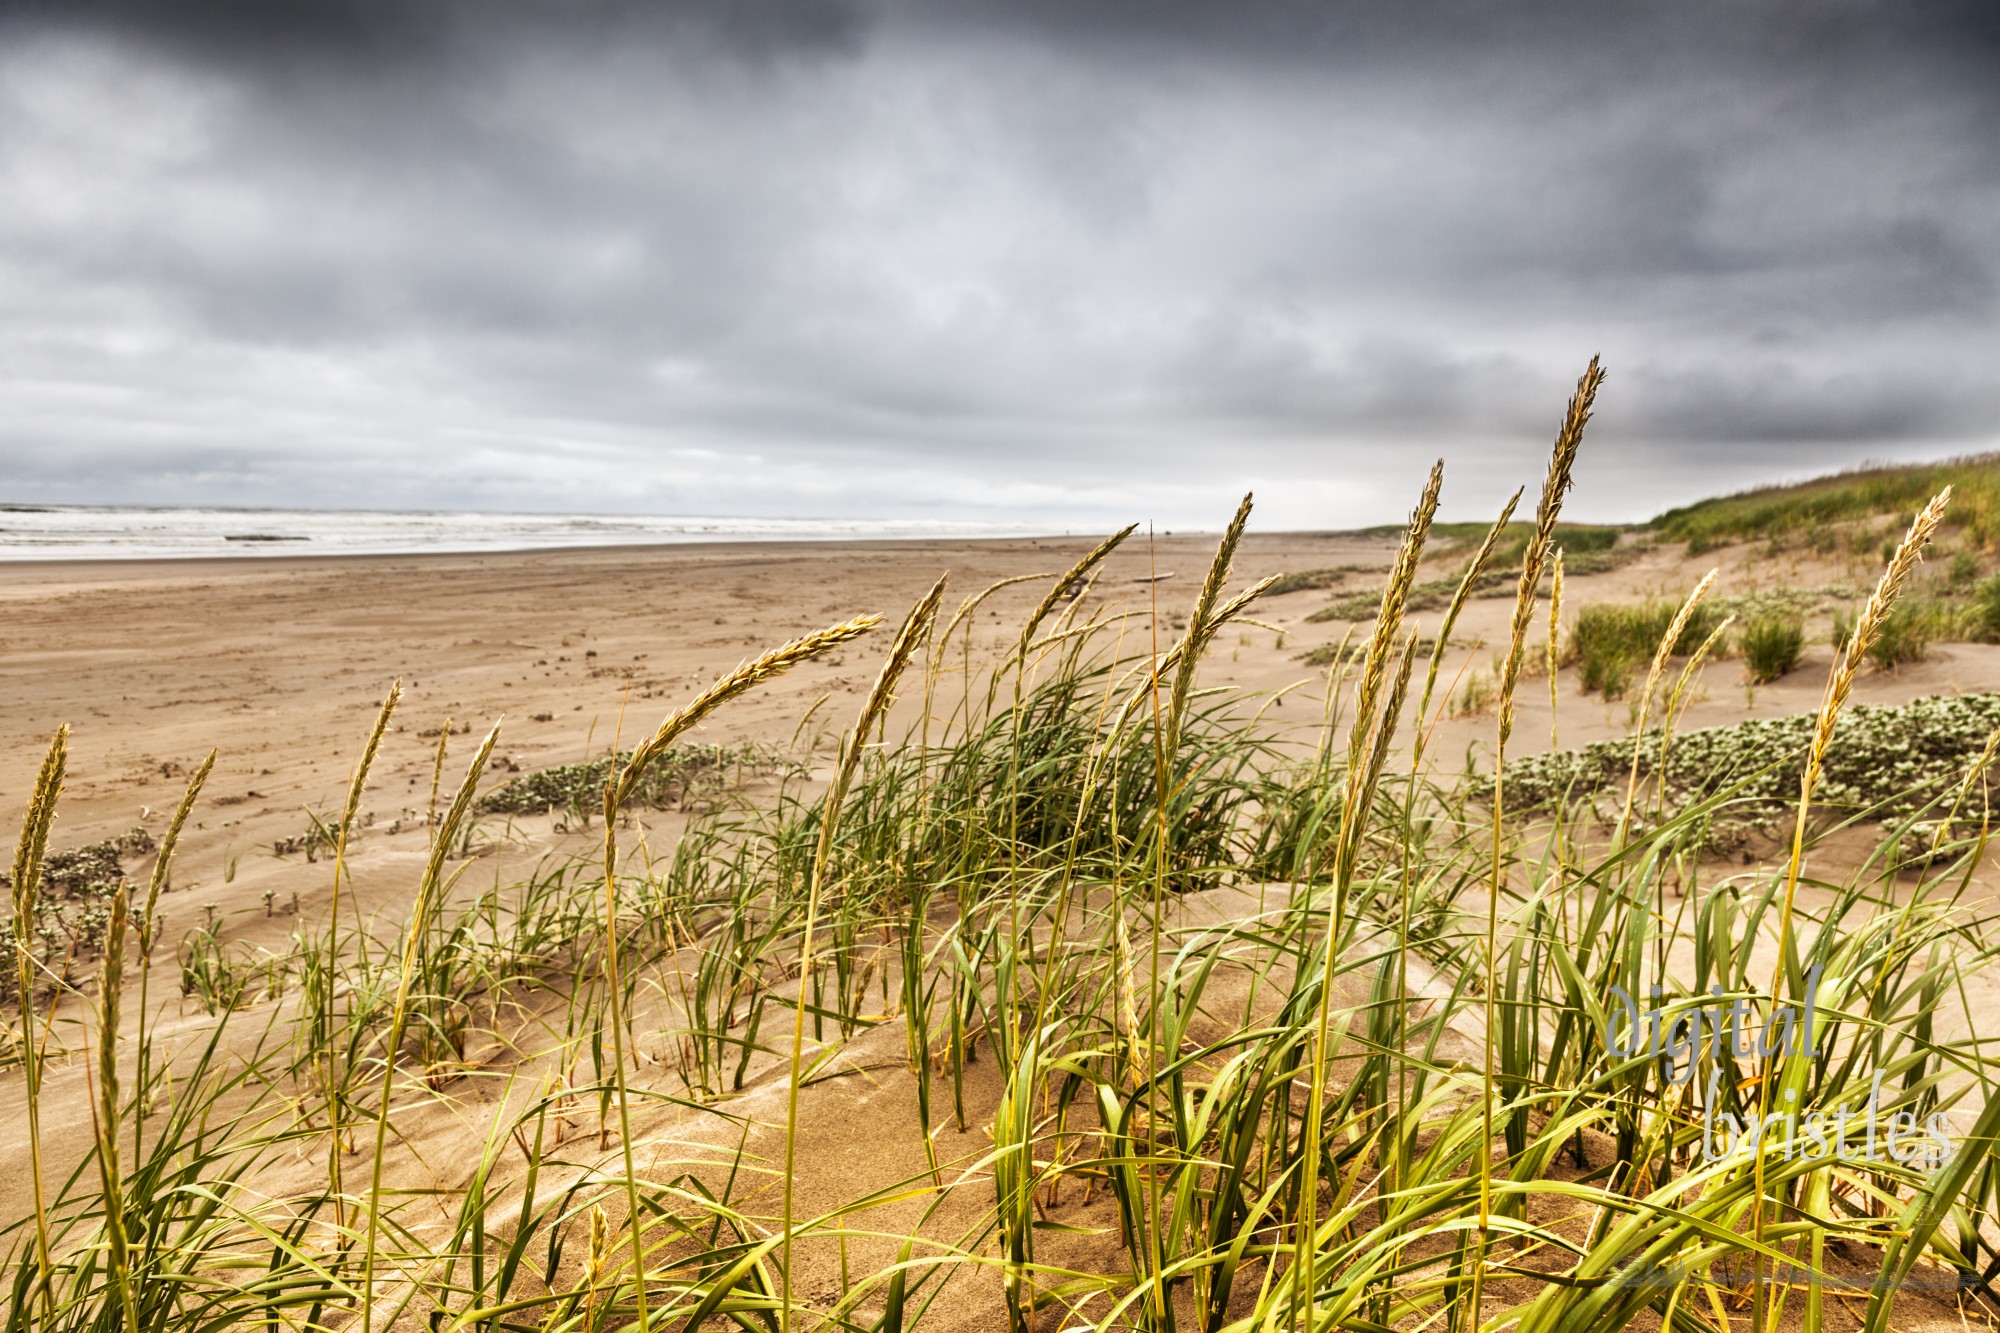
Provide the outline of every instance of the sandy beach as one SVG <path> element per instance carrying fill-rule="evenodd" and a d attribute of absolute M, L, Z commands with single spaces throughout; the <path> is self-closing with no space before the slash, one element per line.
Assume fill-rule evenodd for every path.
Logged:
<path fill-rule="evenodd" d="M 188 769 L 213 746 L 219 757 L 198 822 L 182 845 L 175 893 L 255 901 L 271 845 L 340 800 L 359 749 L 390 682 L 403 681 L 403 701 L 365 804 L 381 824 L 427 798 L 438 729 L 502 727 L 497 754 L 521 770 L 577 761 L 650 730 L 665 713 L 745 658 L 817 627 L 873 611 L 895 620 L 941 573 L 950 573 L 949 605 L 1004 579 L 1060 572 L 1093 545 L 1087 538 L 947 543 L 722 544 L 485 555 L 23 565 L 8 568 L 0 596 L 9 644 L 0 672 L 0 802 L 21 805 L 51 731 L 62 722 L 73 727 L 71 773 L 53 846 L 67 846 L 162 822 L 178 799 Z M 700 740 L 788 744 L 814 700 L 866 690 L 887 640 L 879 634 L 750 696 L 706 726 Z M 1146 609 L 1156 589 L 1163 612 L 1185 605 L 1213 553 L 1214 536 L 1170 536 L 1117 553 L 1099 581 L 1099 596 Z M 1246 580 L 1292 568 L 1387 563 L 1392 540 L 1312 535 L 1252 538 L 1240 566 Z M 1318 674 L 1295 660 L 1321 633 L 1274 648 L 1275 635 L 1254 629 L 1216 661 L 1217 680 L 1268 689 Z M 982 608 L 975 651 L 1005 640 L 1047 586 L 1031 581 L 999 592 Z M 1311 593 L 1267 606 L 1273 624 L 1298 619 L 1319 601 Z M 219 877 L 225 855 L 240 856 L 238 881 L 258 887 L 226 893 Z"/>
<path fill-rule="evenodd" d="M 648 731 L 671 709 L 740 661 L 793 636 L 863 612 L 898 618 L 939 574 L 949 574 L 947 608 L 1001 580 L 1062 571 L 1092 546 L 1084 537 L 960 542 L 748 543 L 462 555 L 12 565 L 0 582 L 7 646 L 0 673 L 0 807 L 19 811 L 54 727 L 72 726 L 70 776 L 51 846 L 61 848 L 165 823 L 190 769 L 213 746 L 218 766 L 179 854 L 174 897 L 242 911 L 272 886 L 309 904 L 325 879 L 270 851 L 338 802 L 385 690 L 401 679 L 404 699 L 363 803 L 375 826 L 355 862 L 365 883 L 373 856 L 423 836 L 407 816 L 427 802 L 438 728 L 500 729 L 495 776 L 581 760 Z M 1309 731 L 1320 719 L 1324 671 L 1303 660 L 1312 649 L 1340 641 L 1350 622 L 1309 622 L 1330 594 L 1313 589 L 1264 599 L 1203 665 L 1202 684 L 1289 694 L 1267 714 L 1274 727 Z M 1764 587 L 1854 581 L 1854 570 L 1761 560 L 1743 547 L 1692 557 L 1662 547 L 1613 572 L 1567 580 L 1568 607 L 1644 594 L 1680 598 L 1710 568 L 1720 569 L 1713 597 Z M 748 697 L 707 723 L 699 740 L 789 745 L 817 699 L 859 695 L 874 677 L 887 637 L 877 633 Z M 1142 614 L 1157 604 L 1164 638 L 1195 595 L 1215 544 L 1212 534 L 1133 538 L 1106 563 L 1091 599 Z M 1802 667 L 1776 683 L 1747 690 L 1737 662 L 1709 664 L 1681 725 L 1694 728 L 1815 708 L 1832 654 L 1819 617 Z M 1238 559 L 1235 588 L 1281 572 L 1354 566 L 1347 588 L 1374 589 L 1393 537 L 1251 533 Z M 1856 700 L 1886 702 L 2000 687 L 2000 647 L 1954 643 L 1895 673 L 1864 673 Z M 1504 639 L 1512 598 L 1492 595 L 1469 603 L 1443 667 L 1446 686 L 1485 669 Z M 1568 747 L 1628 732 L 1630 704 L 1582 693 L 1568 667 L 1558 677 L 1560 743 Z M 971 644 L 975 655 L 1007 645 L 1047 585 L 1036 579 L 999 591 L 981 607 Z M 1523 691 L 1511 754 L 1536 753 L 1550 744 L 1546 678 Z M 1490 714 L 1441 720 L 1437 752 L 1456 755 L 1491 743 Z M 826 708 L 820 726 L 840 726 L 847 708 Z M 1135 613 L 1126 632 L 1146 636 L 1149 622 Z M 379 835 L 402 816 L 407 834 Z M 1428 631 L 1437 612 L 1412 617 Z"/>
<path fill-rule="evenodd" d="M 231 945 L 283 953 L 294 928 L 324 920 L 331 868 L 282 845 L 337 806 L 385 690 L 400 679 L 404 700 L 374 769 L 350 863 L 357 919 L 392 931 L 422 870 L 432 769 L 445 720 L 453 722 L 447 787 L 484 728 L 502 727 L 486 790 L 519 772 L 580 761 L 635 738 L 721 673 L 772 644 L 867 611 L 896 619 L 942 572 L 950 575 L 947 608 L 1005 579 L 1058 574 L 1092 546 L 1087 538 L 947 542 L 727 544 L 462 555 L 12 566 L 0 590 L 9 646 L 0 666 L 0 807 L 20 811 L 51 731 L 73 727 L 70 775 L 50 845 L 57 851 L 142 828 L 159 835 L 193 767 L 212 746 L 219 756 L 162 901 L 168 942 L 205 920 Z M 800 1111 L 801 1209 L 829 1208 L 925 1170 L 913 1135 L 882 1153 L 874 1117 L 906 1115 L 910 1080 L 893 1023 L 850 1042 L 839 1057 L 858 1078 L 810 1091 Z M 1308 741 L 1323 720 L 1326 672 L 1307 658 L 1355 631 L 1353 621 L 1309 618 L 1334 592 L 1323 587 L 1269 597 L 1210 650 L 1199 684 L 1275 697 L 1264 718 L 1275 733 Z M 801 668 L 716 715 L 694 738 L 719 743 L 759 742 L 795 753 L 847 723 L 883 659 L 885 632 Z M 1835 586 L 1865 571 L 1730 548 L 1693 558 L 1663 545 L 1604 573 L 1567 579 L 1566 604 L 1682 594 L 1713 567 L 1720 597 L 1772 586 Z M 1127 616 L 1132 653 L 1148 647 L 1156 608 L 1162 641 L 1178 631 L 1215 547 L 1213 534 L 1133 539 L 1101 569 L 1088 609 Z M 477 1077 L 398 1117 L 400 1176 L 455 1188 L 489 1123 L 518 1092 Z M 1735 660 L 1708 665 L 1680 724 L 1689 728 L 1815 708 L 1832 655 L 1821 615 L 1800 669 L 1752 690 Z M 1353 567 L 1336 588 L 1375 589 L 1394 548 L 1388 535 L 1252 533 L 1241 548 L 1232 589 L 1281 572 Z M 545 815 L 482 821 L 456 881 L 460 895 L 517 881 L 553 854 L 590 852 L 596 837 Z M 1874 703 L 2000 687 L 2000 647 L 1950 643 L 1902 671 L 1864 673 L 1855 698 Z M 85 1062 L 54 1063 L 43 1095 L 44 1154 L 51 1163 L 82 1160 L 90 1138 Z M 1514 601 L 1505 590 L 1470 602 L 1444 661 L 1440 699 L 1491 666 Z M 1632 705 L 1585 694 L 1569 668 L 1558 674 L 1556 733 L 1564 747 L 1627 733 Z M 1022 616 L 1051 586 L 1037 577 L 999 591 L 972 617 L 967 652 L 978 660 L 1011 650 Z M 649 1113 L 638 1131 L 663 1172 L 686 1153 L 733 1151 L 721 1122 Z M 781 1151 L 783 1073 L 761 1060 L 745 1094 L 723 1104 L 758 1126 L 748 1144 L 767 1159 Z M 1491 710 L 1442 708 L 1433 747 L 1446 773 L 1491 752 Z M 1115 1216 L 1087 1195 L 1062 1215 L 1083 1231 L 1057 1251 L 1083 1269 L 1117 1265 Z M 972 1132 L 940 1132 L 952 1160 L 979 1158 L 999 1094 L 990 1065 L 976 1065 L 967 1085 Z M 1546 750 L 1551 738 L 1548 680 L 1524 682 L 1513 754 Z M 824 1249 L 800 1256 L 800 1280 L 809 1301 L 837 1300 L 849 1255 Z M 977 1303 L 935 1317 L 945 1329 L 1000 1328 L 995 1280 L 974 1276 Z M 24 1141 L 0 1143 L 0 1214 L 26 1212 Z M 158 995 L 162 1040 L 188 1041 L 212 1023 L 184 999 Z M 1214 918 L 1253 910 L 1261 900 L 1227 889 L 1178 909 Z M 925 1226 L 973 1225 L 989 1189 L 961 1193 Z M 555 1078 L 526 1052 L 500 1046 L 480 1057 L 495 1078 L 514 1066 Z M 686 819 L 672 811 L 639 816 L 656 855 Z M 268 1166 L 272 1180 L 310 1189 L 317 1157 Z M 83 1048 L 75 1004 L 55 1024 L 61 1047 Z M 917 1227 L 912 1204 L 868 1214 L 882 1226 Z M 252 1005 L 243 1025 L 288 1013 L 285 999 Z M 803 761 L 808 782 L 823 773 L 830 747 L 820 742 Z M 0 1115 L 17 1112 L 21 1085 L 0 1080 Z M 907 689 L 891 731 L 918 720 Z M 1423 574 L 1451 573 L 1458 558 L 1443 552 Z M 948 708 L 953 681 L 947 670 L 936 706 Z M 1435 610 L 1411 618 L 1429 633 Z"/>

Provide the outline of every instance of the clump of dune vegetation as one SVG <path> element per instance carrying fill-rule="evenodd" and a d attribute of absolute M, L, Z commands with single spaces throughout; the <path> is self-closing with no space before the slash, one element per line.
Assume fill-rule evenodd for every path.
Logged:
<path fill-rule="evenodd" d="M 1891 671 L 1926 658 L 1933 643 L 1945 637 L 1950 631 L 1952 617 L 1948 607 L 1913 599 L 1894 609 L 1885 620 L 1869 654 L 1870 660 L 1880 668 Z"/>
<path fill-rule="evenodd" d="M 0 951 L 9 956 L 24 954 L 34 960 L 36 975 L 67 980 L 75 968 L 100 954 L 111 920 L 110 901 L 128 887 L 124 861 L 155 849 L 153 839 L 143 828 L 135 828 L 122 836 L 46 854 L 38 868 L 38 885 L 31 912 L 0 920 Z M 0 970 L 0 997 L 17 996 L 19 973 Z M 14 892 L 13 876 L 0 871 L 0 891 Z M 0 1040 L 0 1054 L 11 1048 Z"/>
<path fill-rule="evenodd" d="M 1380 567 L 1346 564 L 1337 566 L 1288 572 L 1278 575 L 1268 589 L 1266 596 L 1277 596 L 1295 592 L 1336 587 L 1355 576 L 1382 573 Z"/>
<path fill-rule="evenodd" d="M 1549 537 L 1552 547 L 1563 551 L 1566 571 L 1573 576 L 1605 572 L 1627 561 L 1639 548 L 1627 538 L 1627 529 L 1614 525 L 1556 523 Z M 1521 564 L 1530 542 L 1536 538 L 1536 525 L 1523 519 L 1509 523 L 1496 542 L 1490 558 L 1503 569 Z M 1447 554 L 1470 556 L 1485 535 L 1483 526 L 1474 524 L 1440 524 L 1439 534 L 1448 540 Z"/>
<path fill-rule="evenodd" d="M 669 809 L 694 804 L 741 785 L 747 778 L 769 776 L 781 767 L 783 756 L 770 748 L 750 743 L 727 745 L 694 742 L 675 745 L 643 769 L 627 798 L 627 806 Z M 600 798 L 609 775 L 630 761 L 628 752 L 522 774 L 480 797 L 475 808 L 481 813 L 522 815 L 566 811 L 586 814 Z"/>
<path fill-rule="evenodd" d="M 1679 606 L 1661 599 L 1630 603 L 1597 603 L 1580 608 L 1569 634 L 1565 657 L 1577 663 L 1581 688 L 1613 698 L 1622 696 L 1635 670 L 1650 660 L 1675 620 Z M 1715 630 L 1723 618 L 1714 606 L 1703 603 L 1695 605 L 1666 650 L 1669 656 L 1688 656 Z"/>
<path fill-rule="evenodd" d="M 1524 804 L 1549 805 L 1606 791 L 1621 797 L 1636 756 L 1638 774 L 1668 810 L 1703 807 L 1708 815 L 1770 815 L 1788 810 L 1795 799 L 1817 717 L 1805 714 L 1667 734 L 1655 727 L 1637 740 L 1613 740 L 1510 762 L 1507 784 Z M 1841 727 L 1823 762 L 1816 800 L 1828 817 L 1915 818 L 1949 808 L 1960 784 L 1979 778 L 1991 757 L 1987 746 L 2000 729 L 2000 692 L 1929 697 L 1902 706 L 1854 705 L 1845 710 Z"/>
<path fill-rule="evenodd" d="M 1372 590 L 1343 594 L 1305 617 L 1308 623 L 1344 620 L 1358 621 L 1372 618 L 1379 607 L 1380 593 Z M 1410 590 L 1407 609 L 1414 611 L 1433 610 L 1447 605 L 1460 588 L 1462 582 L 1457 576 L 1415 583 Z M 1489 595 L 1507 586 L 1509 578 L 1505 570 L 1484 569 L 1469 590 L 1473 596 Z"/>
<path fill-rule="evenodd" d="M 1798 616 L 1776 612 L 1752 617 L 1742 628 L 1740 646 L 1748 676 L 1753 683 L 1764 684 L 1781 678 L 1797 668 L 1804 651 L 1806 636 L 1803 619 Z"/>
<path fill-rule="evenodd" d="M 1407 610 L 1422 611 L 1446 607 L 1458 593 L 1467 571 L 1474 572 L 1466 593 L 1474 597 L 1513 596 L 1518 580 L 1509 566 L 1518 566 L 1534 533 L 1534 525 L 1517 520 L 1494 534 L 1475 524 L 1436 524 L 1436 532 L 1442 539 L 1437 562 L 1458 567 L 1450 574 L 1412 584 L 1407 599 Z M 1643 548 L 1626 539 L 1625 530 L 1615 526 L 1558 524 L 1553 531 L 1552 547 L 1562 549 L 1569 574 L 1576 576 L 1604 573 L 1628 562 Z M 1305 618 L 1311 623 L 1341 620 L 1359 621 L 1372 618 L 1379 604 L 1379 591 L 1367 590 L 1340 594 Z M 1481 557 L 1482 538 L 1491 535 L 1490 549 Z M 1294 576 L 1284 575 L 1274 587 L 1275 592 Z"/>
<path fill-rule="evenodd" d="M 1738 754 L 1727 801 L 1788 783 L 1799 837 L 1786 864 L 1753 872 L 1701 870 L 1707 809 L 1643 779 L 1703 742 L 1647 728 L 1615 754 L 1508 761 L 1513 715 L 1570 476 L 1602 377 L 1594 362 L 1564 414 L 1532 520 L 1510 529 L 1513 500 L 1461 565 L 1428 650 L 1407 625 L 1444 478 L 1432 471 L 1363 632 L 1325 668 L 1315 722 L 1282 730 L 1261 699 L 1202 684 L 1203 657 L 1272 587 L 1234 577 L 1247 496 L 1188 605 L 1159 609 L 1065 595 L 1132 531 L 1118 532 L 1046 587 L 1002 652 L 975 655 L 969 628 L 996 586 L 950 602 L 942 579 L 894 622 L 853 618 L 753 658 L 674 710 L 630 752 L 481 798 L 498 728 L 447 763 L 426 857 L 397 916 L 362 920 L 344 902 L 347 846 L 400 695 L 388 692 L 332 828 L 332 911 L 297 923 L 283 959 L 182 950 L 203 1014 L 163 1025 L 154 1005 L 155 900 L 208 769 L 197 771 L 144 887 L 116 888 L 98 977 L 38 987 L 38 961 L 16 949 L 23 1005 L 15 1029 L 34 1209 L 5 1229 L 10 1327 L 29 1329 L 834 1330 L 1430 1330 L 1817 1329 L 1850 1309 L 1870 1333 L 1972 1307 L 1996 1271 L 1996 1057 L 1967 1028 L 1962 978 L 1988 961 L 1990 927 L 1955 892 L 1982 841 L 1940 831 L 1918 882 L 1887 895 L 1873 870 L 1814 882 L 1815 810 L 1843 807 L 1852 744 L 1916 743 L 1844 699 L 1944 508 L 1924 508 L 1856 622 L 1819 711 L 1773 752 Z M 730 703 L 778 674 L 868 635 L 881 649 L 877 679 L 820 762 L 781 765 L 772 792 L 699 810 L 666 847 L 625 819 L 697 724 L 725 728 Z M 1496 576 L 1512 582 L 1515 613 L 1492 670 L 1495 769 L 1463 779 L 1441 773 L 1429 726 L 1453 698 L 1439 667 L 1460 610 Z M 455 860 L 482 799 L 540 807 L 590 801 L 592 836 L 520 883 L 470 885 Z M 1657 995 L 1680 1012 L 1718 997 L 1756 1018 L 1809 1014 L 1800 1043 L 1695 1042 L 1687 1081 L 1637 1044 L 1616 997 Z M 57 734 L 25 817 L 11 888 L 16 920 L 32 922 L 69 752 Z M 1951 806 L 1984 834 L 1983 769 L 1955 750 L 1906 770 L 1896 810 Z M 1922 1156 L 1813 1154 L 1805 1126 L 1865 1112 L 1887 1124 L 1943 1126 Z M 64 1061 L 89 1062 L 88 1104 L 62 1107 L 96 1129 L 79 1159 L 47 1132 Z M 1671 642 L 1649 645 L 1648 701 Z M 1670 901 L 1661 868 L 1701 882 Z M 1623 793 L 1596 813 L 1583 789 Z"/>
<path fill-rule="evenodd" d="M 125 835 L 48 854 L 40 867 L 41 892 L 46 896 L 64 898 L 75 897 L 96 891 L 107 891 L 125 881 L 124 860 L 152 851 L 155 844 L 145 829 L 136 827 Z M 0 889 L 11 889 L 14 881 L 10 875 L 0 871 Z"/>
<path fill-rule="evenodd" d="M 1808 544 L 1855 521 L 1909 513 L 1948 485 L 1953 491 L 1953 502 L 1946 523 L 1974 545 L 1990 548 L 2000 537 L 2000 455 L 1986 454 L 1931 464 L 1867 467 L 1787 486 L 1761 488 L 1669 510 L 1647 525 L 1662 539 L 1686 543 L 1693 554 L 1730 542 L 1795 540 Z M 1885 536 L 1871 532 L 1872 550 Z"/>

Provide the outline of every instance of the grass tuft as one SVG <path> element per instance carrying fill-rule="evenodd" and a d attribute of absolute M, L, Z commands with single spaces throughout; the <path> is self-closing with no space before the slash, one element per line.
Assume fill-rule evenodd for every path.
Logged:
<path fill-rule="evenodd" d="M 1741 633 L 1740 646 L 1749 678 L 1753 683 L 1762 684 L 1778 680 L 1795 669 L 1802 658 L 1806 639 L 1804 623 L 1802 617 L 1777 613 L 1754 617 L 1745 624 Z"/>
<path fill-rule="evenodd" d="M 1577 664 L 1583 689 L 1613 698 L 1622 695 L 1636 667 L 1650 659 L 1674 622 L 1679 606 L 1663 599 L 1631 603 L 1598 603 L 1580 608 L 1570 633 L 1567 659 Z M 1669 649 L 1669 656 L 1687 656 L 1710 634 L 1722 617 L 1713 605 L 1695 605 Z"/>
<path fill-rule="evenodd" d="M 1663 539 L 1687 543 L 1691 554 L 1732 542 L 1795 539 L 1808 542 L 1835 531 L 1834 525 L 1908 514 L 1948 485 L 1956 492 L 1949 522 L 1975 544 L 1990 549 L 2000 537 L 2000 454 L 1982 454 L 1931 464 L 1866 467 L 1785 486 L 1760 488 L 1665 511 L 1648 524 Z M 1870 535 L 1869 551 L 1883 544 L 1880 535 Z"/>

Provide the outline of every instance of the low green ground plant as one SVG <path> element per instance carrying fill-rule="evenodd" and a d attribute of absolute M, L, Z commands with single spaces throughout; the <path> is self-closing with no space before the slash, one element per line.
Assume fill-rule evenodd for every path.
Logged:
<path fill-rule="evenodd" d="M 1600 792 L 1620 793 L 1631 770 L 1655 786 L 1664 808 L 1677 812 L 1727 797 L 1732 813 L 1780 814 L 1793 802 L 1814 727 L 1814 716 L 1803 714 L 1679 732 L 1670 736 L 1653 727 L 1637 740 L 1613 740 L 1510 762 L 1506 784 L 1524 804 L 1546 806 Z M 2000 692 L 1925 697 L 1905 705 L 1852 705 L 1825 756 L 1817 799 L 1822 809 L 1845 816 L 1915 816 L 1935 795 L 1985 771 L 1977 763 L 2000 728 Z"/>
<path fill-rule="evenodd" d="M 628 798 L 627 805 L 666 809 L 696 805 L 748 780 L 777 773 L 785 758 L 779 750 L 755 743 L 723 744 L 684 741 L 650 763 Z M 608 776 L 629 762 L 630 752 L 523 774 L 478 798 L 476 809 L 481 814 L 527 815 L 554 812 L 588 812 L 600 803 Z"/>

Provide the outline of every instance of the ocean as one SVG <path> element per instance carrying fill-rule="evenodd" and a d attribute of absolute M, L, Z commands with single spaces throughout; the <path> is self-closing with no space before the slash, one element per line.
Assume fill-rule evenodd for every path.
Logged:
<path fill-rule="evenodd" d="M 1035 530 L 1018 525 L 927 520 L 750 518 L 558 514 L 0 504 L 0 561 L 28 561 L 288 556 L 500 551 L 592 546 L 668 544 L 731 540 L 774 541 L 1006 537 L 1028 535 Z"/>

